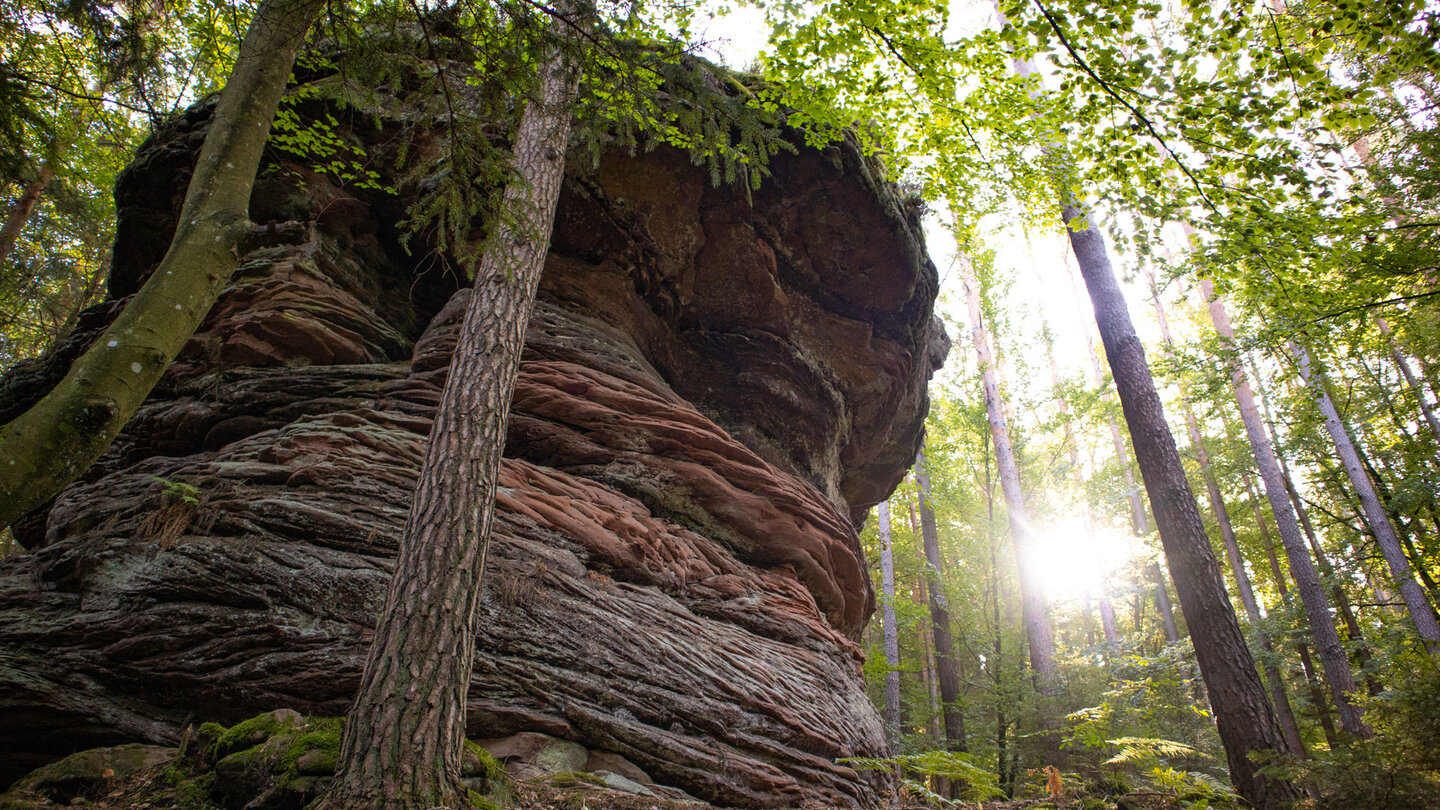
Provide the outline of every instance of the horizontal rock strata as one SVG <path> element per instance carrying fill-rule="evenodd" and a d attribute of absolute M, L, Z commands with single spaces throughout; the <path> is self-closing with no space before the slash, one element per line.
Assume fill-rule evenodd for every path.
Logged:
<path fill-rule="evenodd" d="M 925 409 L 924 384 L 948 345 L 931 312 L 937 278 L 922 250 L 917 221 L 849 143 L 775 158 L 772 177 L 756 193 L 711 185 L 684 155 L 663 149 L 571 167 L 521 369 L 501 480 L 468 717 L 471 738 L 544 733 L 639 769 L 633 774 L 725 806 L 876 805 L 885 783 L 834 760 L 885 752 L 881 723 L 864 695 L 856 637 L 875 605 L 855 527 L 898 482 L 917 446 Z M 406 255 L 396 243 L 396 201 L 347 189 L 303 166 L 272 165 L 252 207 L 256 221 L 293 220 L 244 257 L 242 269 L 175 366 L 105 458 L 50 506 L 15 527 L 30 551 L 0 562 L 0 781 L 81 748 L 126 742 L 173 744 L 183 726 L 208 719 L 228 723 L 281 706 L 320 716 L 345 712 L 381 601 L 468 291 L 430 261 Z M 161 253 L 206 116 L 201 108 L 150 144 L 122 181 L 113 296 L 132 293 Z M 22 407 L 95 332 L 86 326 L 51 360 L 16 370 L 0 389 L 0 411 Z M 102 326 L 118 305 L 106 304 L 89 318 Z"/>

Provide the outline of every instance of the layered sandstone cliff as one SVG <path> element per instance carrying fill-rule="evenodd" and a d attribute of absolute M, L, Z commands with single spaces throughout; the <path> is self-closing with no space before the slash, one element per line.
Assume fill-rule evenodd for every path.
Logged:
<path fill-rule="evenodd" d="M 685 155 L 665 149 L 572 162 L 515 395 L 469 705 L 469 736 L 483 739 L 539 731 L 634 764 L 651 779 L 724 806 L 875 805 L 882 784 L 834 760 L 884 752 L 881 723 L 863 693 L 857 638 L 875 603 L 855 527 L 901 478 L 920 440 L 926 381 L 948 345 L 931 311 L 937 283 L 914 215 L 849 142 L 778 156 L 759 191 L 713 186 Z M 277 156 L 256 191 L 254 219 L 295 223 L 262 238 L 189 347 L 107 456 L 52 505 L 16 527 L 30 551 L 0 562 L 0 782 L 73 750 L 121 742 L 171 743 L 193 721 L 231 722 L 278 706 L 331 715 L 345 712 L 378 610 L 467 293 L 435 260 L 406 254 L 396 240 L 406 198 L 360 192 Z M 132 293 L 163 252 L 207 116 L 200 108 L 148 144 L 121 183 L 113 297 Z M 99 306 L 52 360 L 16 371 L 0 388 L 0 419 L 22 405 L 114 312 Z"/>

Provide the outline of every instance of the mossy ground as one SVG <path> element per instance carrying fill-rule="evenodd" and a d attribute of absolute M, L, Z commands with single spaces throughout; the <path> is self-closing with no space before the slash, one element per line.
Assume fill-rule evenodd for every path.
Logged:
<path fill-rule="evenodd" d="M 339 718 L 310 717 L 283 710 L 252 718 L 229 728 L 208 722 L 185 736 L 178 750 L 143 746 L 123 746 L 80 753 L 36 771 L 0 798 L 0 810 L 45 810 L 78 806 L 106 810 L 141 808 L 158 810 L 303 810 L 319 796 L 333 773 L 338 757 L 342 726 Z M 483 748 L 467 740 L 462 768 L 472 810 L 693 810 L 704 805 L 610 790 L 595 774 L 567 771 L 527 782 L 512 783 L 503 766 Z M 962 805 L 968 810 L 1117 810 L 1115 800 L 1069 795 L 1059 801 L 1049 798 Z M 1123 796 L 1124 810 L 1162 810 L 1182 806 L 1161 795 Z"/>

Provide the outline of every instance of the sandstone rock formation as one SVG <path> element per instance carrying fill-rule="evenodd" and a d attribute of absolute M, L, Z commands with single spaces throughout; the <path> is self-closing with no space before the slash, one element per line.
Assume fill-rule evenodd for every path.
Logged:
<path fill-rule="evenodd" d="M 619 151 L 571 166 L 514 401 L 469 707 L 469 736 L 482 739 L 537 732 L 577 743 L 620 768 L 722 805 L 875 805 L 883 782 L 834 760 L 884 752 L 881 723 L 863 693 L 857 637 L 875 604 L 855 528 L 900 479 L 915 453 L 926 407 L 924 384 L 949 345 L 931 310 L 937 283 L 914 215 L 850 143 L 775 157 L 772 178 L 751 196 L 731 186 L 713 187 L 685 155 L 664 148 L 633 157 Z M 345 712 L 381 600 L 467 291 L 431 257 L 406 255 L 396 239 L 406 197 L 356 191 L 279 155 L 256 190 L 253 219 L 300 223 L 263 235 L 200 331 L 111 451 L 79 482 L 15 529 L 30 551 L 0 562 L 0 782 L 80 748 L 127 742 L 172 744 L 187 723 L 234 721 L 278 707 L 331 716 Z M 207 115 L 201 107 L 152 140 L 122 180 L 112 297 L 130 295 L 162 254 Z M 116 311 L 115 303 L 99 306 L 52 359 L 14 371 L 0 388 L 0 419 L 23 407 Z"/>

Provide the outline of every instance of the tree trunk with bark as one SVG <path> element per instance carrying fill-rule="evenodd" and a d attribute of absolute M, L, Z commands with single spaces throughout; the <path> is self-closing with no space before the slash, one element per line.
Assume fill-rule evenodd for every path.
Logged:
<path fill-rule="evenodd" d="M 966 293 L 971 324 L 971 337 L 980 367 L 984 402 L 1007 514 L 1009 530 L 1016 555 L 1021 595 L 1022 619 L 1026 630 L 1031 664 L 1038 691 L 1045 695 L 1057 695 L 1059 687 L 1056 668 L 1054 631 L 1046 601 L 1037 580 L 1034 542 L 1017 464 L 1012 447 L 987 330 L 984 326 L 980 287 L 970 260 L 962 254 L 956 262 Z"/>
<path fill-rule="evenodd" d="M 1391 330 L 1387 321 L 1382 317 L 1376 317 L 1376 324 L 1386 340 L 1393 360 L 1414 394 L 1420 410 L 1431 432 L 1433 440 L 1440 446 L 1440 420 L 1427 399 L 1426 394 L 1415 375 Z"/>
<path fill-rule="evenodd" d="M 1102 237 L 1079 206 L 1066 205 L 1061 213 L 1088 291 L 1163 545 L 1215 714 L 1220 737 L 1225 747 L 1232 780 L 1239 794 L 1258 809 L 1283 808 L 1301 798 L 1301 792 L 1288 780 L 1260 773 L 1251 756 L 1290 752 L 1233 609 L 1170 430 L 1139 339 L 1113 271 Z"/>
<path fill-rule="evenodd" d="M 50 393 L 0 430 L 0 528 L 42 505 L 82 474 L 108 447 L 197 328 L 237 268 L 240 245 L 252 227 L 247 214 L 250 195 L 280 98 L 305 35 L 325 4 L 320 0 L 264 0 L 256 11 L 209 125 L 168 252 L 136 296 Z"/>
<path fill-rule="evenodd" d="M 959 705 L 959 682 L 948 610 L 941 577 L 943 568 L 938 539 L 938 530 L 931 502 L 930 481 L 923 448 L 917 454 L 914 471 L 921 498 L 919 507 L 922 538 L 927 564 L 927 576 L 936 662 L 936 677 L 939 688 L 947 750 L 964 752 L 968 750 L 963 714 Z"/>
<path fill-rule="evenodd" d="M 359 691 L 346 722 L 335 780 L 317 807 L 334 809 L 467 807 L 460 771 L 468 689 L 475 650 L 475 621 L 510 405 L 528 321 L 549 243 L 562 178 L 580 69 L 568 49 L 555 45 L 539 62 L 537 92 L 524 109 L 512 151 L 518 179 L 507 185 L 498 215 L 500 225 L 482 259 L 437 413 L 394 574 L 365 666 Z M 580 22 L 573 6 L 562 3 L 553 27 L 562 39 L 571 39 Z"/>
<path fill-rule="evenodd" d="M 1369 666 L 1371 655 L 1350 600 L 1336 575 L 1336 571 L 1322 548 L 1304 503 L 1295 485 L 1285 453 L 1277 451 L 1284 485 L 1309 546 L 1318 566 L 1322 579 L 1329 584 L 1332 598 L 1341 616 L 1356 663 L 1363 673 L 1369 694 L 1373 697 L 1380 693 L 1381 688 Z M 1252 358 L 1251 370 L 1255 381 L 1272 446 L 1280 448 L 1280 441 L 1268 394 Z"/>
<path fill-rule="evenodd" d="M 884 651 L 887 667 L 884 684 L 885 709 L 884 718 L 891 745 L 896 743 L 901 722 L 900 717 L 899 647 L 895 603 L 895 583 L 893 549 L 888 501 L 877 505 L 878 530 L 881 543 L 882 591 L 883 596 L 882 617 Z"/>
<path fill-rule="evenodd" d="M 40 166 L 34 179 L 25 185 L 19 197 L 12 203 L 4 223 L 0 228 L 0 274 L 4 273 L 8 258 L 47 187 L 55 175 L 49 161 Z"/>
<path fill-rule="evenodd" d="M 1362 464 L 1358 451 L 1328 393 L 1323 374 L 1306 349 L 1292 340 L 1290 351 L 1325 421 L 1326 426 L 1344 470 L 1361 505 L 1363 515 L 1390 570 L 1391 575 L 1420 638 L 1429 652 L 1440 652 L 1440 624 L 1414 577 L 1395 530 L 1375 489 Z"/>
<path fill-rule="evenodd" d="M 1242 604 L 1262 651 L 1266 653 L 1264 671 L 1278 719 L 1292 749 L 1299 757 L 1306 758 L 1307 752 L 1287 692 L 1282 674 L 1272 658 L 1274 646 L 1263 626 L 1263 619 L 1228 512 L 1227 506 L 1214 471 L 1204 437 L 1190 402 L 1189 393 L 1182 384 L 1181 393 L 1184 419 L 1192 449 L 1196 458 Z M 1162 338 L 1168 351 L 1173 352 L 1175 345 L 1167 314 L 1161 300 L 1159 286 L 1153 272 L 1146 266 L 1145 272 Z"/>
<path fill-rule="evenodd" d="M 1323 585 L 1314 567 L 1284 487 L 1281 470 L 1268 436 L 1247 377 L 1237 356 L 1231 356 L 1227 361 L 1238 408 L 1290 568 L 1331 693 L 1343 729 L 1352 736 L 1364 738 L 1373 736 L 1352 696 L 1356 687 L 1351 667 L 1335 626 Z M 1211 319 L 1226 351 L 1235 352 L 1235 336 L 1226 311 L 1209 280 L 1202 279 L 1200 283 L 1202 294 L 1208 303 Z"/>

